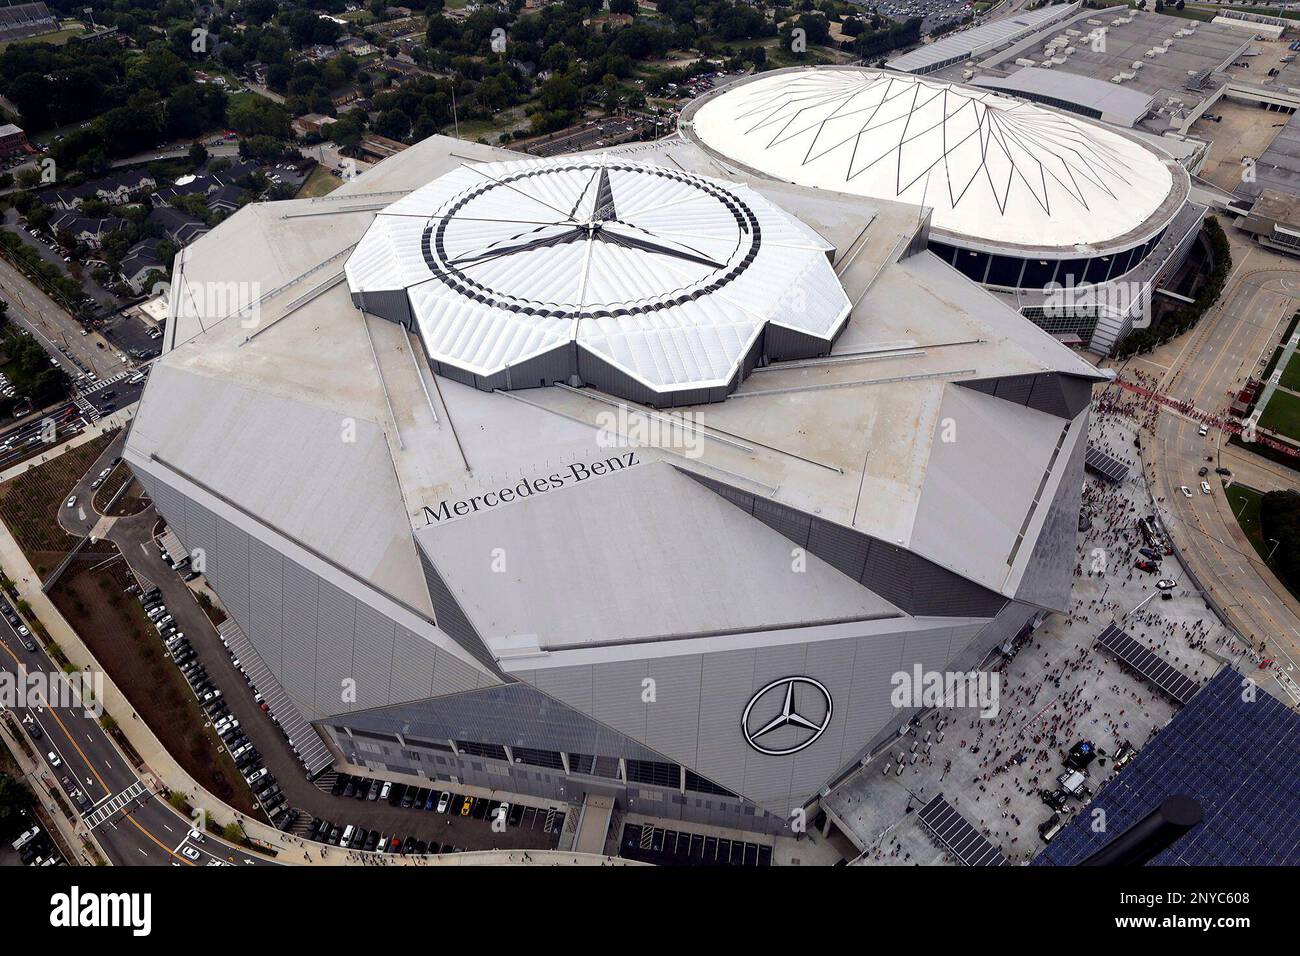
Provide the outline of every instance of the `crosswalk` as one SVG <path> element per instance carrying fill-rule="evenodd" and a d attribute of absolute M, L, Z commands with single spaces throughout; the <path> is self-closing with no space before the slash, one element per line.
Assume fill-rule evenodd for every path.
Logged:
<path fill-rule="evenodd" d="M 78 396 L 73 400 L 76 407 L 88 424 L 94 425 L 99 420 L 101 416 L 97 408 L 88 401 L 83 396 Z"/>
<path fill-rule="evenodd" d="M 144 781 L 137 780 L 122 791 L 106 799 L 99 804 L 89 813 L 84 818 L 89 829 L 94 830 L 120 810 L 148 791 Z"/>

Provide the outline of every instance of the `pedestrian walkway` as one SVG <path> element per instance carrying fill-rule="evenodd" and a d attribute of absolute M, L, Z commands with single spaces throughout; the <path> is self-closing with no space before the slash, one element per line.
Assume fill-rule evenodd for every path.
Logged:
<path fill-rule="evenodd" d="M 85 815 L 86 826 L 93 830 L 109 819 L 120 810 L 129 805 L 139 797 L 149 792 L 143 780 L 137 780 L 119 793 L 110 796 L 101 801 L 91 812 Z"/>

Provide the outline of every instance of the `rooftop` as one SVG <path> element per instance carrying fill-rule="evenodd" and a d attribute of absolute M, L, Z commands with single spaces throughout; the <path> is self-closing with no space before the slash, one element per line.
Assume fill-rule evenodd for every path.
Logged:
<path fill-rule="evenodd" d="M 1077 117 L 989 92 L 906 75 L 853 68 L 778 70 L 729 86 L 682 115 L 683 132 L 720 156 L 782 180 L 870 197 L 933 207 L 933 229 L 1015 247 L 1056 249 L 1145 238 L 1159 229 L 1158 218 L 1177 209 L 1169 200 L 1186 191 L 1185 180 L 1166 160 L 1139 141 Z"/>

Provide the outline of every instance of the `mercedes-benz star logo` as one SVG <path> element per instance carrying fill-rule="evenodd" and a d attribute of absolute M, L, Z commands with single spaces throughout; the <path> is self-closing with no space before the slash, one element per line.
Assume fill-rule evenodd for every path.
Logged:
<path fill-rule="evenodd" d="M 826 687 L 818 681 L 809 677 L 795 676 L 773 681 L 755 693 L 746 706 L 742 718 L 742 732 L 748 744 L 759 753 L 777 756 L 793 754 L 806 748 L 818 739 L 829 725 L 832 714 L 832 699 Z M 751 724 L 764 719 L 779 700 L 779 711 L 759 726 Z M 790 728 L 784 733 L 777 733 L 784 728 Z M 766 743 L 760 743 L 766 737 Z"/>

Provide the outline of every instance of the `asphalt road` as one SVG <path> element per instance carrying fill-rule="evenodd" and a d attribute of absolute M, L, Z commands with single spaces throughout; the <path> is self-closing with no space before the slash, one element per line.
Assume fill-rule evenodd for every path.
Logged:
<path fill-rule="evenodd" d="M 1271 462 L 1227 445 L 1227 436 L 1212 428 L 1207 436 L 1198 435 L 1199 423 L 1167 408 L 1160 414 L 1154 446 L 1146 461 L 1155 468 L 1155 494 L 1164 499 L 1161 508 L 1183 556 L 1241 632 L 1258 646 L 1261 641 L 1294 679 L 1300 680 L 1300 669 L 1292 670 L 1300 659 L 1300 620 L 1297 605 L 1247 541 L 1232 512 L 1219 480 L 1210 480 L 1211 494 L 1200 491 L 1199 467 L 1215 468 L 1222 464 L 1233 470 L 1235 479 L 1264 491 L 1296 486 L 1295 475 Z M 1160 391 L 1212 414 L 1221 411 L 1248 376 L 1258 371 L 1258 357 L 1276 343 L 1287 320 L 1300 304 L 1300 269 L 1263 251 L 1236 249 L 1238 269 L 1216 311 L 1204 319 L 1164 371 Z M 1185 484 L 1193 493 L 1188 498 L 1178 489 Z"/>
<path fill-rule="evenodd" d="M 118 750 L 96 720 L 80 707 L 51 707 L 45 694 L 37 694 L 28 707 L 14 708 L 34 750 L 42 755 L 47 779 L 65 792 L 80 789 L 84 795 L 83 814 L 112 865 L 251 865 L 269 861 L 244 852 L 208 834 L 198 844 L 188 839 L 190 824 L 164 800 L 153 794 Z M 29 652 L 7 621 L 0 620 L 0 668 L 16 676 L 28 672 L 53 673 L 56 669 L 41 647 Z M 60 766 L 54 767 L 48 754 L 54 754 Z M 192 847 L 196 860 L 186 854 L 185 847 Z"/>
<path fill-rule="evenodd" d="M 83 335 L 84 327 L 51 300 L 7 261 L 0 259 L 0 296 L 10 303 L 9 318 L 33 334 L 71 377 L 75 378 L 81 370 L 58 350 L 61 345 L 102 379 L 127 370 L 128 364 L 98 333 L 92 332 Z"/>

